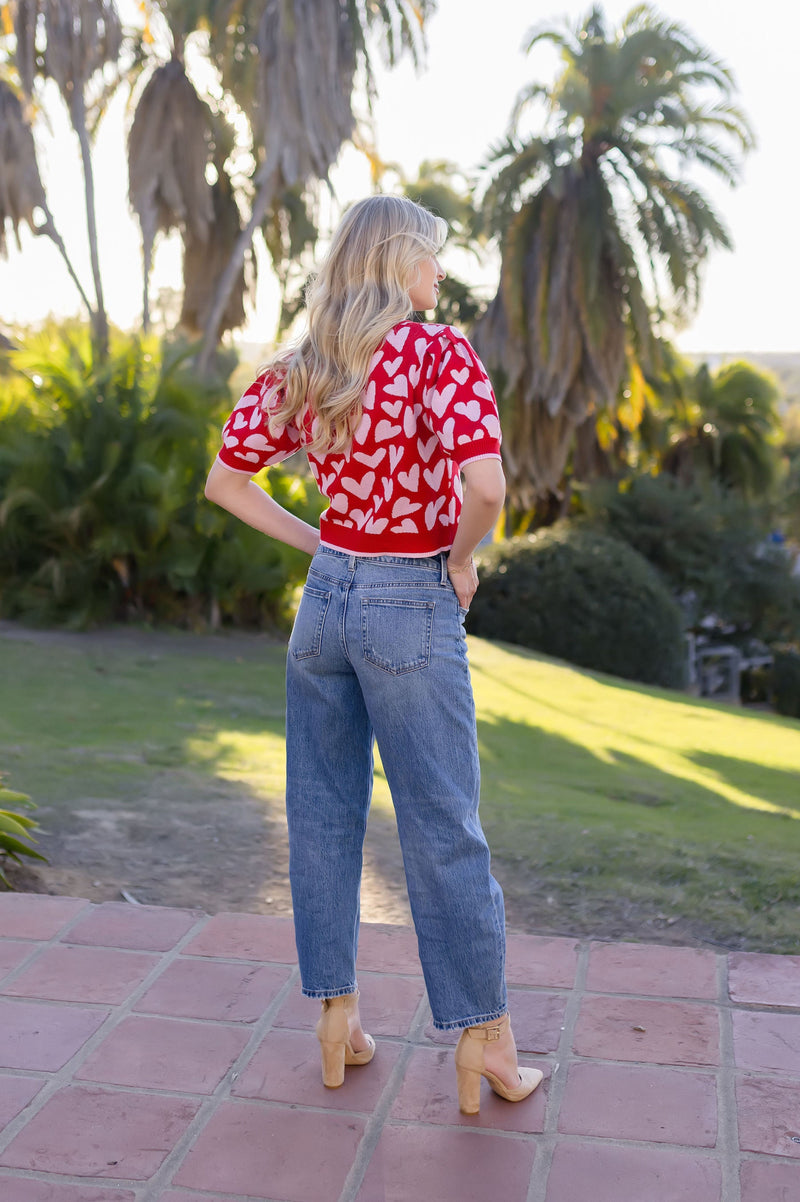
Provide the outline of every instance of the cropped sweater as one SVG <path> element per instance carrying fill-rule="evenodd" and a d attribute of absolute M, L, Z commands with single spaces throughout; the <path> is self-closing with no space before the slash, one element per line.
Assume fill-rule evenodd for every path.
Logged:
<path fill-rule="evenodd" d="M 321 544 L 354 555 L 430 556 L 449 549 L 456 533 L 462 500 L 460 469 L 477 459 L 500 458 L 501 433 L 496 402 L 486 371 L 467 339 L 456 329 L 446 325 L 403 321 L 391 330 L 373 357 L 363 403 L 363 415 L 348 453 L 306 453 L 316 482 L 329 503 L 320 520 Z M 274 433 L 270 429 L 269 415 L 280 410 L 281 395 L 266 371 L 246 390 L 225 424 L 218 459 L 227 469 L 252 475 L 304 448 L 310 438 L 311 419 L 308 413 Z"/>

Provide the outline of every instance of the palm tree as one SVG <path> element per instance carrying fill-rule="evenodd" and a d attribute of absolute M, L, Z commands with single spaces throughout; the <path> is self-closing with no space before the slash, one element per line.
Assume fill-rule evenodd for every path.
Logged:
<path fill-rule="evenodd" d="M 32 102 L 37 80 L 52 79 L 61 93 L 80 146 L 85 188 L 85 199 L 90 255 L 96 302 L 93 313 L 93 324 L 98 352 L 104 357 L 108 347 L 108 325 L 104 302 L 98 252 L 96 211 L 90 134 L 94 118 L 100 113 L 108 91 L 104 73 L 118 64 L 123 41 L 122 28 L 113 0 L 12 0 L 5 8 L 10 9 L 16 45 L 14 57 L 24 95 Z"/>
<path fill-rule="evenodd" d="M 211 157 L 211 113 L 187 77 L 182 57 L 182 44 L 177 43 L 171 59 L 153 72 L 139 97 L 128 140 L 129 198 L 141 226 L 144 268 L 143 325 L 146 332 L 150 322 L 149 287 L 153 249 L 157 234 L 177 227 L 194 246 L 206 248 L 210 240 L 215 215 L 213 192 L 205 174 Z"/>
<path fill-rule="evenodd" d="M 302 192 L 311 181 L 326 180 L 344 142 L 352 136 L 356 125 L 353 98 L 358 74 L 365 78 L 369 95 L 374 87 L 368 41 L 372 30 L 382 34 L 384 53 L 391 66 L 405 49 L 417 60 L 421 52 L 424 21 L 436 6 L 436 0 L 288 0 L 219 0 L 206 4 L 210 54 L 225 89 L 249 120 L 255 165 L 248 185 L 251 195 L 250 214 L 219 277 L 206 320 L 200 367 L 207 366 L 216 346 L 222 318 L 254 236 L 284 194 Z M 190 0 L 166 0 L 168 9 L 178 9 Z M 202 0 L 195 0 L 193 8 L 203 7 Z"/>
<path fill-rule="evenodd" d="M 0 255 L 7 256 L 7 226 L 11 230 L 20 249 L 20 228 L 26 224 L 36 236 L 47 236 L 55 243 L 90 315 L 94 312 L 68 254 L 49 207 L 39 171 L 32 131 L 25 117 L 22 102 L 9 83 L 0 78 Z M 37 210 L 44 216 L 44 222 L 37 219 Z"/>
<path fill-rule="evenodd" d="M 424 160 L 418 167 L 415 180 L 401 177 L 403 193 L 411 199 L 422 204 L 446 220 L 449 227 L 448 247 L 466 253 L 481 262 L 486 242 L 481 228 L 482 218 L 474 204 L 474 185 L 464 177 L 456 165 L 446 160 Z M 448 268 L 447 274 L 441 285 L 437 309 L 438 319 L 470 331 L 486 307 L 486 298 Z"/>
<path fill-rule="evenodd" d="M 745 361 L 729 363 L 713 373 L 705 363 L 687 377 L 681 402 L 674 405 L 666 420 L 669 442 L 662 459 L 662 469 L 687 484 L 708 478 L 753 500 L 763 498 L 776 482 L 780 466 L 781 427 L 777 407 L 780 391 L 776 380 L 768 373 Z"/>
<path fill-rule="evenodd" d="M 731 74 L 687 29 L 664 18 L 646 4 L 630 11 L 618 32 L 611 31 L 599 6 L 577 28 L 544 26 L 531 30 L 527 46 L 549 41 L 560 49 L 565 66 L 550 89 L 534 84 L 518 97 L 508 138 L 492 155 L 496 172 L 485 197 L 489 224 L 500 237 L 502 261 L 499 289 L 476 333 L 477 344 L 496 379 L 506 432 L 506 458 L 512 507 L 527 512 L 560 494 L 564 468 L 577 431 L 600 411 L 613 411 L 630 352 L 647 364 L 662 326 L 691 312 L 698 299 L 702 266 L 711 248 L 732 245 L 718 214 L 689 176 L 696 165 L 711 170 L 731 184 L 738 178 L 737 154 L 753 145 L 746 119 L 732 102 L 734 86 Z M 522 123 L 537 105 L 544 109 L 542 133 L 530 133 Z"/>

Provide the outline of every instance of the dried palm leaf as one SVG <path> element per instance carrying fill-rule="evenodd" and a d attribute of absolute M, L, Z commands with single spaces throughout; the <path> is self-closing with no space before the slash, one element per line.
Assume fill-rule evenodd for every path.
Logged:
<path fill-rule="evenodd" d="M 184 236 L 184 292 L 180 323 L 192 336 L 197 335 L 203 330 L 214 298 L 219 277 L 230 261 L 232 248 L 241 232 L 240 214 L 227 177 L 223 173 L 211 189 L 213 208 L 213 237 L 201 238 L 192 227 L 188 227 Z M 240 271 L 222 317 L 221 330 L 226 331 L 241 326 L 245 318 L 244 300 L 248 292 L 248 275 L 252 279 L 253 269 L 251 259 L 247 258 Z"/>
<path fill-rule="evenodd" d="M 34 210 L 38 208 L 43 210 L 46 202 L 44 188 L 40 177 L 32 132 L 25 119 L 21 103 L 9 85 L 0 80 L 0 255 L 7 256 L 6 228 L 8 223 L 20 249 L 19 229 L 24 224 L 35 231 Z"/>
<path fill-rule="evenodd" d="M 149 279 L 156 234 L 176 228 L 196 246 L 207 244 L 214 219 L 214 205 L 211 188 L 205 176 L 211 149 L 211 117 L 208 107 L 199 97 L 187 77 L 182 63 L 174 58 L 170 62 L 156 69 L 146 85 L 138 102 L 128 141 L 129 200 L 138 217 L 142 233 L 144 268 L 144 326 L 149 326 Z"/>

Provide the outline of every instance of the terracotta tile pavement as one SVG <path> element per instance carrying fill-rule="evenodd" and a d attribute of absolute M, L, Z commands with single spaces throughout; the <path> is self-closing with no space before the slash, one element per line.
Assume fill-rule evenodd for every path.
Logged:
<path fill-rule="evenodd" d="M 512 1107 L 483 1088 L 480 1116 L 459 1115 L 452 1058 L 453 1036 L 433 1031 L 412 930 L 373 924 L 362 928 L 360 971 L 363 1016 L 379 1045 L 370 1067 L 348 1070 L 344 1087 L 332 1092 L 321 1085 L 314 1027 L 318 1006 L 300 995 L 291 921 L 247 914 L 221 914 L 20 894 L 0 894 L 0 1202 L 477 1202 L 800 1202 L 800 958 L 510 934 L 508 953 L 511 1010 L 522 1062 L 541 1066 L 546 1080 L 529 1101 Z"/>

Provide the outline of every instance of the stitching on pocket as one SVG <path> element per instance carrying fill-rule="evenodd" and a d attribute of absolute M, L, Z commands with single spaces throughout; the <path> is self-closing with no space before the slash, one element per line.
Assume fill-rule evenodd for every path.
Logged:
<path fill-rule="evenodd" d="M 374 666 L 393 675 L 398 675 L 428 667 L 430 660 L 433 618 L 436 601 L 361 599 L 362 627 L 362 649 L 365 660 Z"/>
<path fill-rule="evenodd" d="M 290 641 L 289 649 L 296 660 L 320 655 L 322 636 L 327 611 L 332 593 L 310 588 L 307 584 L 304 589 Z"/>

